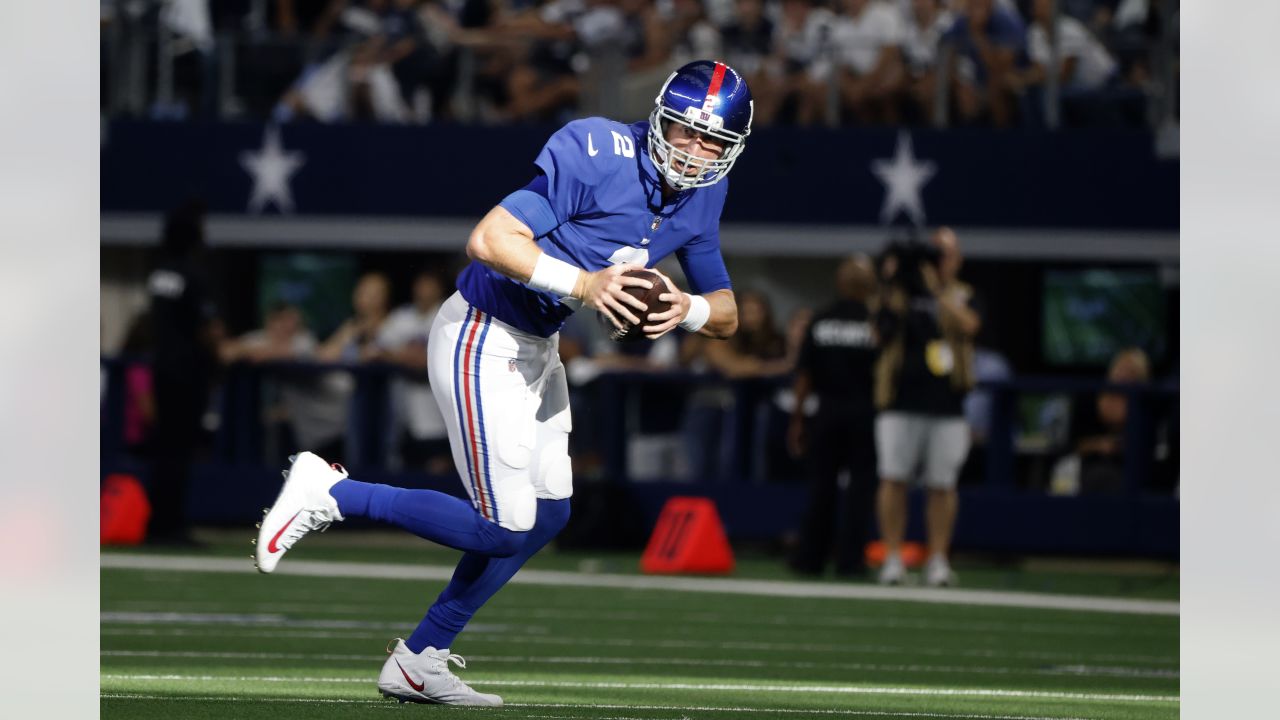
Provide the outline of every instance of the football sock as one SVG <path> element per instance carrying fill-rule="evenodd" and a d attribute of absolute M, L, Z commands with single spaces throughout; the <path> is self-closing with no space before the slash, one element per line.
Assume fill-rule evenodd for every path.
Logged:
<path fill-rule="evenodd" d="M 488 556 L 505 557 L 516 553 L 525 543 L 527 534 L 506 529 L 484 518 L 468 501 L 440 492 L 423 489 L 409 489 L 345 479 L 336 483 L 330 490 L 343 517 L 365 517 L 394 525 L 425 539 L 463 551 Z"/>
<path fill-rule="evenodd" d="M 448 649 L 470 619 L 520 568 L 531 557 L 550 541 L 567 523 L 570 513 L 570 500 L 538 499 L 536 521 L 533 529 L 526 533 L 523 545 L 515 554 L 508 557 L 494 557 L 468 552 L 460 561 L 450 582 L 441 593 L 424 618 L 406 642 L 407 647 L 416 654 L 428 647 Z"/>

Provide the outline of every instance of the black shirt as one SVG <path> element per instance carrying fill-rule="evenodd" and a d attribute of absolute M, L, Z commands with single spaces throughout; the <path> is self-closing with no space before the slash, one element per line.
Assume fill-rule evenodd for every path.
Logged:
<path fill-rule="evenodd" d="M 869 310 L 864 303 L 850 300 L 841 300 L 817 312 L 807 331 L 799 355 L 797 369 L 808 372 L 812 380 L 814 392 L 820 397 L 823 411 L 871 414 L 874 410 L 872 398 L 873 373 L 876 351 Z"/>
<path fill-rule="evenodd" d="M 903 342 L 903 357 L 902 366 L 897 376 L 890 410 L 941 416 L 963 416 L 963 399 L 967 392 L 953 388 L 951 376 L 956 361 L 950 344 L 945 341 L 938 320 L 938 301 L 930 296 L 910 298 L 907 314 L 903 315 L 886 312 L 879 313 L 876 323 L 885 348 L 900 335 Z"/>
<path fill-rule="evenodd" d="M 215 309 L 207 294 L 205 280 L 197 265 L 189 260 L 170 256 L 160 259 L 148 279 L 147 284 L 153 328 L 154 360 L 157 371 L 183 371 L 194 375 L 209 371 L 215 363 L 212 354 L 203 337 L 208 323 L 214 318 Z"/>

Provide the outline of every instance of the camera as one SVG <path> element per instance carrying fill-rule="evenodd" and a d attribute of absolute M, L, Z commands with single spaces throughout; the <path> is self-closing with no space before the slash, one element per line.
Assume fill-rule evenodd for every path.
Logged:
<path fill-rule="evenodd" d="M 909 296 L 924 296 L 932 294 L 925 282 L 922 268 L 927 264 L 937 270 L 940 260 L 940 250 L 933 244 L 914 237 L 892 239 L 883 252 L 881 258 L 882 280 L 887 284 L 903 288 Z M 895 261 L 891 276 L 884 273 L 891 257 Z"/>

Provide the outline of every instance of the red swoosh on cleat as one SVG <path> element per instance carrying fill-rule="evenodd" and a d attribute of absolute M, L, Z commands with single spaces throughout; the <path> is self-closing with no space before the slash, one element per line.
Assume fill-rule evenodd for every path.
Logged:
<path fill-rule="evenodd" d="M 300 513 L 301 509 L 287 522 L 281 528 L 271 539 L 267 548 L 268 552 L 273 554 L 280 551 L 280 549 L 277 545 L 277 541 Z"/>
<path fill-rule="evenodd" d="M 417 692 L 422 692 L 425 686 L 425 682 L 416 684 L 396 659 L 396 663 L 402 674 L 410 686 Z"/>

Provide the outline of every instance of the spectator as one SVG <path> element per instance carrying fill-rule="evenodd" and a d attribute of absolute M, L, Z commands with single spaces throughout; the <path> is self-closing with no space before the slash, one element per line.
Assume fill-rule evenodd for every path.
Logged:
<path fill-rule="evenodd" d="M 310 66 L 281 100 L 272 114 L 277 121 L 288 121 L 300 115 L 326 122 L 332 122 L 369 117 L 386 122 L 406 122 L 411 117 L 388 61 L 405 59 L 397 53 L 409 47 L 410 14 L 392 6 L 391 0 L 366 0 L 362 3 L 353 3 L 348 0 L 333 0 L 316 27 L 316 38 L 324 38 L 335 23 L 341 29 L 336 41 L 339 48 L 322 62 Z M 398 51 L 388 54 L 389 37 Z"/>
<path fill-rule="evenodd" d="M 861 123 L 897 123 L 898 114 L 894 100 L 904 81 L 901 47 L 903 38 L 902 22 L 896 10 L 883 0 L 841 0 L 842 12 L 833 23 L 831 41 L 841 115 Z M 816 86 L 825 95 L 826 87 Z"/>
<path fill-rule="evenodd" d="M 937 87 L 937 67 L 940 37 L 955 23 L 951 12 L 944 7 L 942 0 L 910 0 L 910 8 L 903 13 L 905 18 L 902 48 L 907 77 L 903 87 L 909 115 L 921 121 L 932 117 Z"/>
<path fill-rule="evenodd" d="M 943 38 L 954 50 L 950 75 L 956 104 L 961 120 L 967 123 L 975 122 L 985 115 L 996 127 L 1008 127 L 1013 121 L 1012 99 L 1008 90 L 1010 76 L 1025 45 L 1025 26 L 1015 11 L 997 6 L 994 0 L 955 0 L 956 19 Z"/>
<path fill-rule="evenodd" d="M 124 383 L 125 397 L 123 421 L 123 440 L 127 449 L 137 455 L 145 455 L 150 448 L 151 435 L 154 431 L 156 415 L 153 368 L 150 362 L 153 347 L 152 338 L 152 323 L 149 313 L 144 311 L 136 317 L 128 329 L 121 351 L 127 362 L 124 372 Z"/>
<path fill-rule="evenodd" d="M 778 329 L 774 319 L 772 306 L 767 296 L 757 290 L 746 290 L 738 296 L 739 327 L 737 333 L 726 342 L 706 342 L 703 347 L 709 366 L 728 379 L 739 379 L 781 375 L 790 371 L 794 363 L 794 357 L 788 357 L 786 338 Z"/>
<path fill-rule="evenodd" d="M 774 104 L 774 97 L 779 90 L 777 77 L 768 71 L 768 60 L 773 50 L 774 24 L 766 14 L 763 0 L 737 0 L 735 18 L 725 25 L 721 33 L 723 53 L 727 63 L 736 69 L 746 78 L 757 107 Z"/>
<path fill-rule="evenodd" d="M 423 122 L 434 117 L 448 117 L 450 113 L 450 102 L 457 72 L 456 56 L 444 42 L 433 42 L 427 22 L 448 22 L 448 15 L 435 7 L 434 3 L 423 3 L 419 0 L 393 0 L 392 6 L 382 19 L 381 50 L 378 59 L 389 66 L 398 86 L 403 101 L 416 121 Z M 435 35 L 446 32 L 445 28 L 440 28 Z"/>
<path fill-rule="evenodd" d="M 860 575 L 865 571 L 863 549 L 867 541 L 875 487 L 874 406 L 872 396 L 875 337 L 869 303 L 875 292 L 875 273 L 869 258 L 862 255 L 846 258 L 837 269 L 836 282 L 839 299 L 816 314 L 806 331 L 798 359 L 794 384 L 795 402 L 787 438 L 794 456 L 807 458 L 810 483 L 809 505 L 801 529 L 801 539 L 789 563 L 792 569 L 802 574 L 821 575 L 838 525 L 842 528 L 835 543 L 835 573 L 844 577 Z M 811 392 L 819 398 L 818 412 L 811 422 L 805 420 L 804 407 Z M 842 502 L 838 502 L 840 471 L 848 470 L 850 480 Z"/>
<path fill-rule="evenodd" d="M 1043 103 L 1042 89 L 1053 66 L 1054 50 L 1051 46 L 1051 36 L 1057 45 L 1056 55 L 1058 63 L 1055 70 L 1064 102 L 1077 101 L 1093 96 L 1097 106 L 1096 93 L 1118 82 L 1117 64 L 1106 49 L 1078 19 L 1065 15 L 1053 16 L 1054 0 L 1033 0 L 1032 24 L 1027 35 L 1027 50 L 1030 63 L 1027 68 L 1013 71 L 1009 76 L 1009 89 L 1029 100 L 1024 108 L 1024 114 L 1034 117 L 1039 116 Z M 1099 113 L 1095 106 L 1094 115 Z"/>
<path fill-rule="evenodd" d="M 773 49 L 774 23 L 765 12 L 764 0 L 736 0 L 735 11 L 721 30 L 721 43 L 726 62 L 749 79 L 759 74 Z M 754 97 L 758 97 L 757 85 L 753 82 L 750 86 Z"/>
<path fill-rule="evenodd" d="M 773 89 L 764 96 L 757 99 L 755 110 L 756 123 L 762 125 L 788 120 L 800 125 L 809 125 L 819 121 L 824 105 L 815 99 L 825 97 L 820 88 L 825 85 L 821 65 L 814 64 L 827 50 L 833 16 L 827 8 L 815 7 L 813 0 L 783 0 L 780 16 L 775 24 L 774 52 L 767 65 L 768 71 L 775 80 Z"/>
<path fill-rule="evenodd" d="M 264 394 L 267 404 L 266 419 L 278 431 L 272 436 L 279 448 L 298 447 L 327 451 L 339 457 L 347 419 L 346 401 L 350 393 L 350 379 L 340 372 L 311 372 L 294 368 L 281 368 L 264 377 Z M 281 301 L 269 310 L 263 327 L 223 344 L 219 351 L 224 362 L 272 363 L 310 360 L 317 352 L 317 340 L 307 328 L 299 307 Z"/>
<path fill-rule="evenodd" d="M 268 312 L 264 327 L 223 343 L 218 350 L 223 363 L 229 364 L 239 361 L 246 361 L 255 363 L 305 358 L 313 354 L 316 347 L 316 339 L 304 327 L 301 312 L 296 306 L 285 303 L 277 303 Z"/>
<path fill-rule="evenodd" d="M 376 341 L 387 317 L 390 293 L 390 283 L 382 273 L 367 273 L 358 280 L 352 295 L 354 315 L 340 326 L 317 350 L 316 357 L 323 362 L 338 362 L 355 363 L 377 359 L 381 354 Z"/>
<path fill-rule="evenodd" d="M 428 271 L 419 274 L 413 283 L 412 302 L 392 312 L 378 334 L 379 358 L 404 368 L 408 372 L 395 380 L 392 388 L 400 456 L 405 467 L 434 474 L 450 473 L 452 459 L 445 422 L 426 379 L 427 346 L 431 328 L 445 293 L 444 283 L 436 273 Z"/>
<path fill-rule="evenodd" d="M 1120 493 L 1124 484 L 1123 456 L 1125 449 L 1126 424 L 1129 416 L 1128 400 L 1125 394 L 1114 392 L 1102 392 L 1091 402 L 1077 403 L 1072 412 L 1071 435 L 1074 451 L 1055 466 L 1051 480 L 1051 493 L 1065 495 L 1109 493 Z M 1108 383 L 1146 385 L 1151 379 L 1150 362 L 1145 352 L 1137 348 L 1128 348 L 1118 352 L 1112 359 L 1105 377 Z"/>
<path fill-rule="evenodd" d="M 154 543 L 192 545 L 186 518 L 186 501 L 190 468 L 200 441 L 213 373 L 217 366 L 216 348 L 221 340 L 222 328 L 215 306 L 208 293 L 207 260 L 204 241 L 204 206 L 192 201 L 167 214 L 157 261 L 147 280 L 152 325 L 155 407 L 154 462 L 150 490 L 153 509 L 147 539 Z"/>
<path fill-rule="evenodd" d="M 378 345 L 378 339 L 389 312 L 390 283 L 381 273 L 367 273 L 358 280 L 352 295 L 354 315 L 340 326 L 317 350 L 316 359 L 322 362 L 353 364 L 378 361 L 383 353 Z M 386 461 L 379 449 L 369 449 L 369 445 L 379 446 L 383 438 L 370 428 L 376 426 L 376 420 L 367 413 L 379 406 L 367 391 L 370 386 L 358 387 L 351 373 L 343 372 L 334 376 L 333 387 L 341 405 L 347 408 L 346 436 L 343 455 L 350 463 Z"/>
<path fill-rule="evenodd" d="M 989 439 L 992 421 L 994 398 L 990 390 L 976 389 L 968 394 L 964 401 L 964 414 L 969 427 L 974 447 L 985 445 Z M 1006 381 L 1013 378 L 1012 368 L 1007 358 L 1000 352 L 992 348 L 980 346 L 974 346 L 974 378 L 976 383 Z"/>
<path fill-rule="evenodd" d="M 548 120 L 576 106 L 582 90 L 579 73 L 585 70 L 590 62 L 586 52 L 622 37 L 623 13 L 610 2 L 603 0 L 551 0 L 538 8 L 503 16 L 483 34 L 490 43 L 515 43 L 524 49 L 508 59 L 504 80 L 507 102 L 502 114 L 507 120 L 524 121 Z"/>
<path fill-rule="evenodd" d="M 766 479 L 769 453 L 768 441 L 771 426 L 777 424 L 780 436 L 785 422 L 774 422 L 773 401 L 777 384 L 771 381 L 791 372 L 800 345 L 789 346 L 787 337 L 778 330 L 769 298 L 758 290 L 746 290 L 738 295 L 739 328 L 736 334 L 725 342 L 712 342 L 701 336 L 689 338 L 693 344 L 686 355 L 700 351 L 708 367 L 727 379 L 739 381 L 761 380 L 765 382 L 737 382 L 734 387 L 732 416 L 723 419 L 736 421 L 737 425 L 721 432 L 721 438 L 727 432 L 737 438 L 737 457 L 728 459 L 728 467 L 722 466 L 716 474 L 722 479 L 735 474 L 745 475 L 757 483 Z M 696 468 L 708 468 L 714 463 L 709 459 L 696 457 L 700 449 L 690 448 L 696 454 L 690 463 Z"/>
<path fill-rule="evenodd" d="M 907 483 L 913 479 L 918 466 L 927 493 L 926 520 L 929 554 L 925 580 L 934 587 L 956 582 L 947 558 L 957 510 L 956 482 L 971 443 L 961 406 L 965 394 L 972 386 L 974 377 L 972 342 L 980 327 L 980 317 L 973 305 L 973 291 L 957 277 L 962 261 L 957 238 L 949 228 L 936 231 L 931 245 L 899 244 L 890 247 L 883 264 L 885 278 L 877 324 L 882 350 L 876 368 L 875 401 L 881 412 L 876 421 L 876 442 L 880 481 L 877 508 L 886 557 L 878 579 L 885 584 L 899 584 L 906 578 L 901 553 L 907 517 Z"/>

